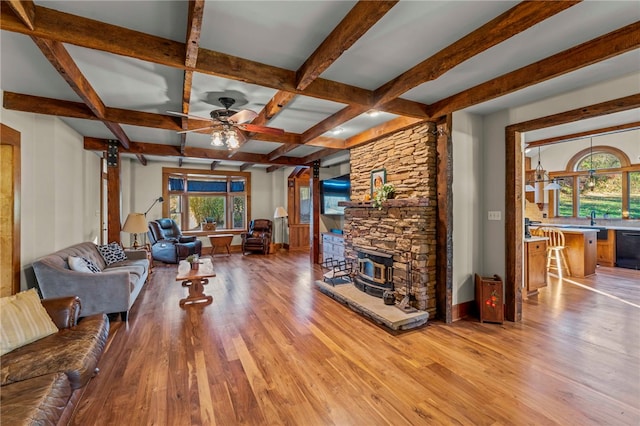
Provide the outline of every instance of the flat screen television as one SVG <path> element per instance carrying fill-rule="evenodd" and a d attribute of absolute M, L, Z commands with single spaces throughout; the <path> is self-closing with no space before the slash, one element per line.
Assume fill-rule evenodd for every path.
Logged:
<path fill-rule="evenodd" d="M 321 213 L 327 215 L 344 215 L 345 206 L 339 206 L 337 202 L 344 201 L 350 201 L 350 179 L 349 175 L 346 175 L 321 181 L 320 183 L 321 205 Z"/>

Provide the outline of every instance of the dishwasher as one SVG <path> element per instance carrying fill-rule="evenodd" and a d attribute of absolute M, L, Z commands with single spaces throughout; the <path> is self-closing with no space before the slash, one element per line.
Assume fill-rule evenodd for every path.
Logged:
<path fill-rule="evenodd" d="M 619 267 L 640 270 L 640 228 L 636 231 L 626 230 L 616 230 L 616 266 Z"/>

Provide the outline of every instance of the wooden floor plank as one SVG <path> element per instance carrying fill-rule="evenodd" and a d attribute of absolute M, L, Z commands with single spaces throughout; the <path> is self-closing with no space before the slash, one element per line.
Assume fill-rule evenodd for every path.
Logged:
<path fill-rule="evenodd" d="M 549 285 L 524 302 L 522 323 L 486 324 L 471 318 L 448 325 L 432 321 L 425 327 L 401 333 L 387 331 L 318 291 L 312 282 L 322 277 L 320 268 L 309 265 L 307 254 L 281 252 L 270 256 L 233 254 L 215 259 L 216 275 L 204 289 L 214 298 L 212 305 L 179 307 L 178 302 L 188 291 L 175 281 L 177 266 L 157 264 L 150 283 L 144 288 L 125 323 L 113 317 L 107 348 L 100 362 L 100 372 L 88 385 L 71 420 L 72 425 L 273 425 L 278 424 L 303 425 L 463 424 L 468 425 L 521 424 L 638 425 L 640 416 L 640 272 L 615 268 L 598 268 L 597 276 L 581 279 L 549 277 Z"/>

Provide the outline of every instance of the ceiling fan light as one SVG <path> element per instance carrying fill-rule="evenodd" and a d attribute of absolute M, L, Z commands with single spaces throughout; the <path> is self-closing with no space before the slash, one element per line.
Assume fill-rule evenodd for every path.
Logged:
<path fill-rule="evenodd" d="M 222 141 L 220 132 L 216 131 L 215 130 L 212 134 L 211 145 L 216 146 L 223 146 L 223 141 Z"/>
<path fill-rule="evenodd" d="M 235 131 L 228 131 L 227 134 L 227 143 L 229 147 L 229 149 L 237 149 L 239 146 L 239 142 L 236 135 Z"/>

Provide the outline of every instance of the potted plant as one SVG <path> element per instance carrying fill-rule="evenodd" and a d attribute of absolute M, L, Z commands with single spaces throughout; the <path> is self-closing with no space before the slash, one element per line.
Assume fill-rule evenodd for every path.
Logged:
<path fill-rule="evenodd" d="M 191 269 L 198 269 L 199 265 L 199 260 L 198 255 L 189 255 L 185 260 L 190 263 Z"/>
<path fill-rule="evenodd" d="M 380 211 L 382 208 L 382 203 L 388 199 L 393 198 L 395 191 L 395 187 L 391 184 L 384 184 L 375 194 L 373 198 L 373 206 L 378 208 Z"/>

